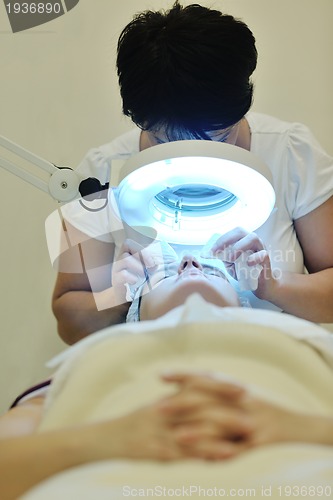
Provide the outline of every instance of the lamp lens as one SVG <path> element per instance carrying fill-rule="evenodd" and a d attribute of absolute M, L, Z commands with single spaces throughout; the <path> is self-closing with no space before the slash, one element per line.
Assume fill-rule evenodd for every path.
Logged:
<path fill-rule="evenodd" d="M 153 205 L 161 210 L 169 210 L 173 213 L 176 209 L 188 215 L 194 215 L 198 212 L 224 211 L 234 205 L 238 198 L 232 193 L 222 188 L 205 184 L 195 184 L 185 183 L 187 184 L 178 185 L 171 188 L 167 188 L 156 195 L 154 199 Z"/>

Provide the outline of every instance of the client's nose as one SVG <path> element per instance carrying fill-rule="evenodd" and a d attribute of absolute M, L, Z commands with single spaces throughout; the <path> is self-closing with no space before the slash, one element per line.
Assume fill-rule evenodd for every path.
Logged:
<path fill-rule="evenodd" d="M 200 263 L 194 256 L 190 255 L 185 255 L 182 259 L 179 266 L 178 271 L 179 275 L 187 269 L 196 268 L 200 270 L 202 270 L 203 269 L 201 264 Z"/>

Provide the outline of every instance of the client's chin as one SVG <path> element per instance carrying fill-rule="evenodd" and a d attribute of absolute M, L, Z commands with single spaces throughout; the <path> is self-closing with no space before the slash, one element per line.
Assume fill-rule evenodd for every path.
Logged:
<path fill-rule="evenodd" d="M 239 299 L 236 292 L 229 282 L 221 280 L 218 283 L 207 280 L 206 278 L 195 275 L 190 275 L 185 279 L 178 283 L 173 292 L 172 300 L 177 303 L 177 306 L 183 304 L 187 297 L 188 297 L 192 294 L 197 293 L 201 295 L 207 302 L 214 304 L 220 307 L 236 307 L 240 305 Z"/>
<path fill-rule="evenodd" d="M 189 296 L 195 293 L 199 294 L 208 302 L 221 307 L 237 307 L 240 305 L 237 293 L 227 280 L 220 280 L 212 281 L 198 275 L 190 275 L 185 279 L 179 280 L 176 284 L 174 281 L 171 287 L 167 282 L 160 285 L 142 298 L 140 316 L 141 320 L 152 320 L 162 316 L 173 309 L 183 304 Z"/>

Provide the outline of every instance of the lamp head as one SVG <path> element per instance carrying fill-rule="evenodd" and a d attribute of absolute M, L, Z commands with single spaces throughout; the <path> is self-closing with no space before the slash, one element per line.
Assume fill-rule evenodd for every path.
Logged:
<path fill-rule="evenodd" d="M 272 176 L 267 166 L 251 153 L 241 148 L 223 143 L 200 140 L 186 140 L 162 144 L 145 150 L 130 158 L 121 169 L 119 186 L 117 190 L 118 204 L 122 218 L 129 226 L 147 226 L 155 229 L 159 238 L 173 244 L 186 245 L 204 245 L 214 232 L 224 233 L 239 225 L 250 232 L 259 228 L 268 218 L 275 204 L 275 194 L 272 185 Z"/>

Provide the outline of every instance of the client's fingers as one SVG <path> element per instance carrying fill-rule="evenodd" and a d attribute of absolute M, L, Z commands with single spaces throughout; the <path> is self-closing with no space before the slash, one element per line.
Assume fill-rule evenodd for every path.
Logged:
<path fill-rule="evenodd" d="M 246 388 L 242 386 L 238 382 L 229 380 L 221 374 L 217 373 L 202 372 L 196 373 L 187 373 L 171 372 L 162 374 L 162 379 L 166 382 L 170 382 L 177 383 L 183 386 L 187 385 L 189 387 L 194 390 L 202 391 L 222 398 L 231 399 L 240 399 L 246 392 Z"/>
<path fill-rule="evenodd" d="M 248 439 L 252 434 L 254 430 L 252 420 L 245 414 L 233 409 L 223 408 L 203 409 L 195 414 L 191 414 L 184 416 L 178 415 L 169 422 L 174 427 L 178 442 L 189 443 L 209 438 L 212 439 Z"/>
<path fill-rule="evenodd" d="M 159 411 L 170 418 L 172 418 L 175 423 L 177 419 L 192 418 L 196 418 L 201 409 L 208 406 L 221 405 L 223 404 L 213 396 L 191 391 L 187 391 L 185 392 L 181 392 L 161 400 L 158 404 Z"/>
<path fill-rule="evenodd" d="M 186 449 L 187 455 L 193 457 L 200 458 L 208 460 L 223 460 L 234 457 L 240 453 L 248 448 L 247 444 L 243 442 L 234 442 L 226 440 L 214 441 L 207 441 L 199 442 Z"/>

